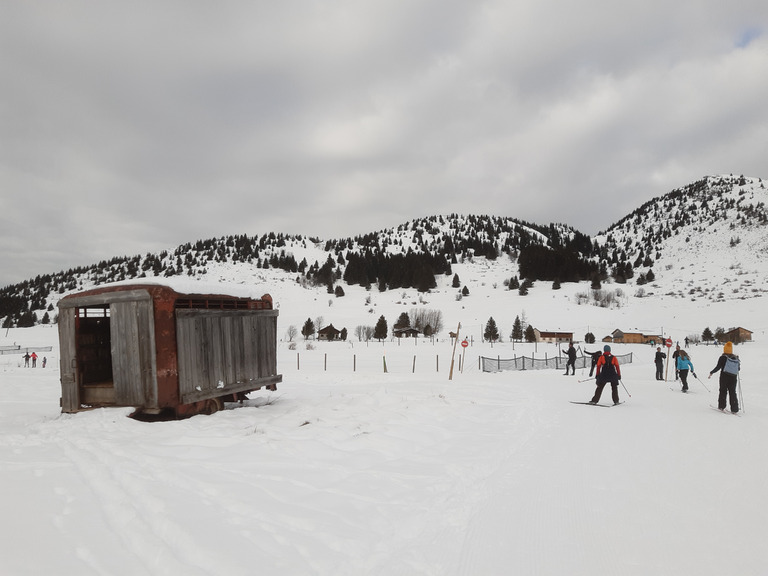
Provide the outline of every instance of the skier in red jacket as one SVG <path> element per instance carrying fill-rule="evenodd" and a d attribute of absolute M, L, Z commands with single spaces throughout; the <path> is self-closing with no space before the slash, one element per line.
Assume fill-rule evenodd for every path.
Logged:
<path fill-rule="evenodd" d="M 620 367 L 617 359 L 611 353 L 611 349 L 609 345 L 605 345 L 603 355 L 598 359 L 596 367 L 596 391 L 590 403 L 595 405 L 599 402 L 603 389 L 606 383 L 610 382 L 612 390 L 612 397 L 614 405 L 619 403 L 618 386 L 621 376 Z"/>

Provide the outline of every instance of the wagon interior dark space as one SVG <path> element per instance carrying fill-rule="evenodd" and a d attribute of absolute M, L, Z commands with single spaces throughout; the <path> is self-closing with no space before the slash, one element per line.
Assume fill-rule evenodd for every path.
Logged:
<path fill-rule="evenodd" d="M 78 363 L 81 401 L 86 404 L 107 404 L 114 403 L 114 386 L 112 368 L 112 361 L 109 306 L 104 306 L 79 308 L 75 309 L 76 321 L 76 346 L 78 357 Z"/>

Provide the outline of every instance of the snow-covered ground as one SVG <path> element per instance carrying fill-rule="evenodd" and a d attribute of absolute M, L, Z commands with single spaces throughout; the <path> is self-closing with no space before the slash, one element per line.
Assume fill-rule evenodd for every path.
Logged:
<path fill-rule="evenodd" d="M 131 409 L 101 409 L 69 416 L 60 414 L 56 327 L 2 330 L 0 345 L 53 346 L 47 368 L 24 368 L 18 355 L 0 357 L 0 550 L 1 574 L 132 575 L 480 575 L 503 574 L 570 575 L 763 575 L 768 565 L 766 548 L 768 393 L 764 385 L 768 362 L 768 315 L 764 297 L 715 303 L 674 298 L 627 298 L 615 311 L 575 304 L 576 294 L 588 287 L 567 285 L 557 292 L 541 283 L 526 298 L 502 289 L 500 275 L 456 267 L 471 295 L 459 301 L 444 284 L 421 303 L 416 292 L 380 294 L 349 286 L 343 299 L 272 280 L 251 286 L 231 279 L 219 291 L 270 292 L 280 306 L 280 331 L 319 315 L 338 328 L 374 323 L 383 314 L 391 326 L 401 312 L 420 306 L 443 310 L 446 327 L 437 342 L 333 343 L 279 343 L 279 369 L 285 379 L 276 392 L 254 392 L 244 406 L 230 405 L 222 412 L 175 422 L 143 423 L 125 417 Z M 655 381 L 652 347 L 614 345 L 615 354 L 634 353 L 634 363 L 623 366 L 622 406 L 601 409 L 568 402 L 590 399 L 595 387 L 584 371 L 568 377 L 555 370 L 485 374 L 478 370 L 477 356 L 556 355 L 555 345 L 481 344 L 483 324 L 493 315 L 506 342 L 516 314 L 542 330 L 572 330 L 580 341 L 588 330 L 600 339 L 615 329 L 664 332 L 677 340 L 709 328 L 743 326 L 754 331 L 755 342 L 736 347 L 742 361 L 743 417 L 727 416 L 709 408 L 716 401 L 717 377 L 706 379 L 722 348 L 702 345 L 689 348 L 699 379 L 691 382 L 691 394 L 683 395 L 674 382 Z M 463 367 L 448 378 L 452 348 L 445 335 L 458 324 L 473 343 L 465 352 Z"/>

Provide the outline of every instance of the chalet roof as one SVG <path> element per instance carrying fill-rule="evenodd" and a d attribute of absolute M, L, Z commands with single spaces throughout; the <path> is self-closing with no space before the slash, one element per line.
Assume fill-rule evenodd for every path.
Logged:
<path fill-rule="evenodd" d="M 751 334 L 754 332 L 742 327 L 736 327 L 735 328 L 731 328 L 725 332 L 728 333 L 729 333 L 737 331 L 741 331 L 746 332 Z"/>

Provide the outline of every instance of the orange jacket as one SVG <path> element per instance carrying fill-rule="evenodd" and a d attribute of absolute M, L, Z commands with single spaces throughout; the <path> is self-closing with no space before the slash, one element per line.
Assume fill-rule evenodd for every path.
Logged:
<path fill-rule="evenodd" d="M 618 379 L 621 379 L 621 375 L 620 366 L 616 357 L 607 352 L 598 359 L 596 367 L 596 376 L 599 376 L 603 367 L 606 363 L 606 358 L 610 356 L 611 360 L 610 361 L 613 366 L 614 366 Z"/>

